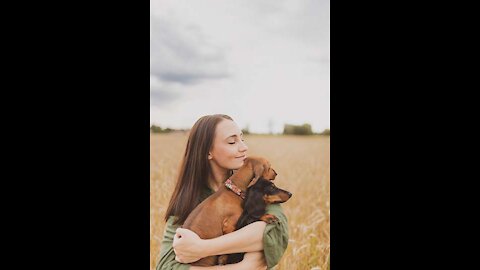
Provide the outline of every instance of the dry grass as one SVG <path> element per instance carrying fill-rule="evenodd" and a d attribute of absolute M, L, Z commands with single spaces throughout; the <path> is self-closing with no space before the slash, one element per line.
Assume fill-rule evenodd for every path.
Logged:
<path fill-rule="evenodd" d="M 245 137 L 249 150 L 249 155 L 257 155 L 267 157 L 278 174 L 276 181 L 276 185 L 293 193 L 293 197 L 282 206 L 288 219 L 290 242 L 281 262 L 274 268 L 278 270 L 327 269 L 327 257 L 330 251 L 330 138 L 321 136 L 304 137 L 298 136 L 269 136 L 254 135 Z M 150 255 L 151 269 L 154 269 L 158 258 L 165 223 L 163 219 L 176 179 L 177 170 L 186 145 L 187 135 L 179 134 L 152 134 L 150 140 Z"/>

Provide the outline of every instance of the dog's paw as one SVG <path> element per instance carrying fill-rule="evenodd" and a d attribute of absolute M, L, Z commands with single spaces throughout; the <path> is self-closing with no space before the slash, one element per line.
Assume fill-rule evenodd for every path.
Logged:
<path fill-rule="evenodd" d="M 260 219 L 260 220 L 265 222 L 269 224 L 273 223 L 278 221 L 278 218 L 275 216 L 270 214 L 267 214 L 263 215 Z"/>

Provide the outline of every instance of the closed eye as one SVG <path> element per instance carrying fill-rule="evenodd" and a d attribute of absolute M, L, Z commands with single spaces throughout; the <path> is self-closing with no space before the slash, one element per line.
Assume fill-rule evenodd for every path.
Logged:
<path fill-rule="evenodd" d="M 234 144 L 237 142 L 229 142 L 229 144 L 233 145 Z M 243 138 L 242 141 L 245 141 Z"/>

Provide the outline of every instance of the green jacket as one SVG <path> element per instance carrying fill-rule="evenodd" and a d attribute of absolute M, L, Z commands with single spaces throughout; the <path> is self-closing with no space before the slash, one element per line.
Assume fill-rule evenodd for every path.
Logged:
<path fill-rule="evenodd" d="M 271 224 L 267 224 L 263 235 L 264 253 L 268 270 L 278 264 L 286 249 L 288 244 L 288 222 L 286 217 L 280 204 L 267 205 L 267 213 L 275 215 L 279 221 Z M 188 270 L 190 265 L 177 262 L 175 259 L 175 254 L 172 245 L 175 232 L 179 225 L 173 225 L 174 216 L 170 216 L 167 221 L 161 246 L 160 257 L 158 264 L 157 262 L 156 270 Z M 215 192 L 210 189 L 206 188 L 202 195 L 201 201 L 202 201 Z"/>

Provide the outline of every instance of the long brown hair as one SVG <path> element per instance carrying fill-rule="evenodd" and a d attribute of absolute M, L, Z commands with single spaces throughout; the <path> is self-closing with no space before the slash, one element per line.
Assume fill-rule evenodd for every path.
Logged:
<path fill-rule="evenodd" d="M 176 185 L 168 206 L 165 217 L 166 222 L 170 216 L 176 216 L 175 224 L 183 224 L 186 219 L 191 212 L 200 202 L 200 197 L 202 189 L 208 185 L 208 177 L 211 169 L 208 159 L 208 155 L 213 143 L 217 124 L 224 119 L 233 120 L 230 116 L 222 114 L 205 115 L 197 120 L 191 130 L 182 162 L 180 167 Z"/>

